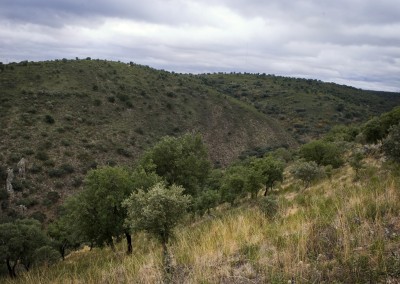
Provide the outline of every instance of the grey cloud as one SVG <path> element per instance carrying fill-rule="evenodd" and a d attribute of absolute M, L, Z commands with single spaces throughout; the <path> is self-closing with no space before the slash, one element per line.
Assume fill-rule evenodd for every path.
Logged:
<path fill-rule="evenodd" d="M 178 72 L 246 71 L 305 77 L 351 84 L 369 88 L 392 90 L 400 90 L 400 33 L 400 2 L 396 0 L 339 0 L 335 1 L 321 0 L 265 0 L 149 0 L 145 1 L 127 0 L 99 0 L 95 1 L 67 0 L 1 0 L 0 5 L 0 61 L 42 60 L 66 57 L 70 58 L 88 56 L 115 60 L 130 61 Z"/>

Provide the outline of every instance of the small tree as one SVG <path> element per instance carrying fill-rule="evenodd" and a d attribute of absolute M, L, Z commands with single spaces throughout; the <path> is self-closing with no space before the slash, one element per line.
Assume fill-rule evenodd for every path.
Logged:
<path fill-rule="evenodd" d="M 265 179 L 265 189 L 264 196 L 267 196 L 268 190 L 272 190 L 272 188 L 275 184 L 277 182 L 282 182 L 283 180 L 283 172 L 285 168 L 285 165 L 279 160 L 275 159 L 270 156 L 268 156 L 263 158 L 258 161 L 258 166 L 263 175 Z"/>
<path fill-rule="evenodd" d="M 311 162 L 307 162 L 301 161 L 294 165 L 294 166 L 291 171 L 294 177 L 303 181 L 305 188 L 309 187 L 312 181 L 316 179 L 321 175 L 321 171 L 319 167 L 316 162 L 312 161 Z"/>
<path fill-rule="evenodd" d="M 169 272 L 169 255 L 167 245 L 175 227 L 184 215 L 191 202 L 191 196 L 183 194 L 184 190 L 183 187 L 174 185 L 167 187 L 162 183 L 157 183 L 147 192 L 140 190 L 136 193 L 132 193 L 129 198 L 124 201 L 123 205 L 127 212 L 126 224 L 133 230 L 138 231 L 142 230 L 147 232 L 159 239 L 162 245 L 164 254 L 164 266 L 168 274 Z"/>
<path fill-rule="evenodd" d="M 57 249 L 61 256 L 64 261 L 67 249 L 76 248 L 79 246 L 81 240 L 79 238 L 79 232 L 73 230 L 73 227 L 70 226 L 68 220 L 66 216 L 62 216 L 48 226 L 48 235 L 52 238 L 53 244 Z"/>
<path fill-rule="evenodd" d="M 46 261 L 46 255 L 42 255 L 39 259 L 37 256 L 39 251 L 43 251 L 42 247 L 46 247 L 47 255 L 52 257 L 52 261 L 54 258 L 54 253 L 58 253 L 47 246 L 51 243 L 42 230 L 40 222 L 32 219 L 24 219 L 22 220 L 18 220 L 12 223 L 6 223 L 0 224 L 0 258 L 1 262 L 6 264 L 10 277 L 13 278 L 17 277 L 16 268 L 19 263 L 23 265 L 28 272 L 32 264 L 39 263 L 42 261 Z"/>
<path fill-rule="evenodd" d="M 243 174 L 247 169 L 242 165 L 235 165 L 228 168 L 222 178 L 221 187 L 221 200 L 224 202 L 229 202 L 232 206 L 237 199 L 245 196 L 246 192 L 245 184 L 246 184 L 245 176 Z"/>
<path fill-rule="evenodd" d="M 349 163 L 351 167 L 355 170 L 356 174 L 356 179 L 360 178 L 359 177 L 359 172 L 361 168 L 362 170 L 364 163 L 363 165 L 363 160 L 364 156 L 360 151 L 356 151 L 350 156 Z"/>

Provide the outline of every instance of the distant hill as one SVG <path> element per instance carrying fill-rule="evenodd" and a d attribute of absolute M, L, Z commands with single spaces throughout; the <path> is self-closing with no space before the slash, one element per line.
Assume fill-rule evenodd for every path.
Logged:
<path fill-rule="evenodd" d="M 229 95 L 253 106 L 261 112 L 276 119 L 300 142 L 305 142 L 327 132 L 333 125 L 342 124 L 356 124 L 365 121 L 374 116 L 390 110 L 400 104 L 400 94 L 387 92 L 367 91 L 332 83 L 325 83 L 317 80 L 293 78 L 262 74 L 242 74 L 233 73 L 229 74 L 212 74 L 199 76 L 203 83 L 221 93 Z"/>
<path fill-rule="evenodd" d="M 23 156 L 28 162 L 27 179 L 15 178 L 13 187 L 18 193 L 14 204 L 24 204 L 28 209 L 28 214 L 34 214 L 38 218 L 46 218 L 41 212 L 54 212 L 60 201 L 81 187 L 84 176 L 89 169 L 101 165 L 131 165 L 139 158 L 142 152 L 166 135 L 178 136 L 188 132 L 200 133 L 208 146 L 210 157 L 216 166 L 225 166 L 243 154 L 260 153 L 280 147 L 294 147 L 329 130 L 335 124 L 359 123 L 374 115 L 382 113 L 400 104 L 400 94 L 364 91 L 344 86 L 312 80 L 297 79 L 258 74 L 212 74 L 196 75 L 172 73 L 140 65 L 98 60 L 64 60 L 48 62 L 23 62 L 0 65 L 0 158 L 1 184 L 5 184 L 5 171 L 7 167 L 15 167 Z"/>

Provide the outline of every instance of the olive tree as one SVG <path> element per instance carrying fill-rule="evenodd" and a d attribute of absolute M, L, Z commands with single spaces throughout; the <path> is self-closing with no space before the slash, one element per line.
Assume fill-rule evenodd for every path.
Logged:
<path fill-rule="evenodd" d="M 162 183 L 158 183 L 146 192 L 141 189 L 137 192 L 132 193 L 123 203 L 123 206 L 127 211 L 126 225 L 135 231 L 145 231 L 156 237 L 162 244 L 164 255 L 164 266 L 168 273 L 169 269 L 169 255 L 167 246 L 174 229 L 186 212 L 191 202 L 191 197 L 184 194 L 184 187 L 173 185 L 169 187 Z"/>

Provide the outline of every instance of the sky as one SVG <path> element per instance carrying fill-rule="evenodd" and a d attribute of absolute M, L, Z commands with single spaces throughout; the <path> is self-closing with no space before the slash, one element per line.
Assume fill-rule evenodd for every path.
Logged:
<path fill-rule="evenodd" d="M 237 72 L 263 73 L 294 77 L 309 78 L 353 86 L 357 88 L 400 92 L 400 0 L 202 0 L 0 0 L 0 61 L 4 63 L 24 61 L 40 61 L 66 58 L 71 59 L 88 57 L 149 65 L 155 68 L 184 73 Z"/>

